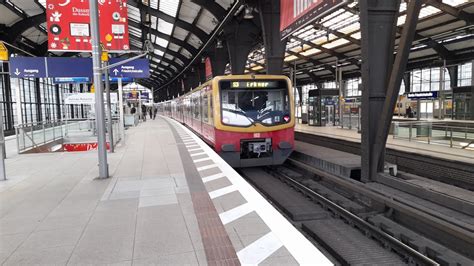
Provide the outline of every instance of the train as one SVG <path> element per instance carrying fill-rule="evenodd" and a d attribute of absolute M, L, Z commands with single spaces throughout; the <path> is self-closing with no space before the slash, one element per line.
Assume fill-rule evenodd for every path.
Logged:
<path fill-rule="evenodd" d="M 183 124 L 193 131 L 219 154 L 231 167 L 238 168 L 269 165 L 282 165 L 294 149 L 295 108 L 291 82 L 286 76 L 276 75 L 229 75 L 215 77 L 187 93 L 172 100 L 158 103 L 157 108 L 160 115 L 170 117 Z"/>

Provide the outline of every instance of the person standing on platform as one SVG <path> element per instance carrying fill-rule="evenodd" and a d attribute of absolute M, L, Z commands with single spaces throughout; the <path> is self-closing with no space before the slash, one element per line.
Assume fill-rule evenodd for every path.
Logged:
<path fill-rule="evenodd" d="M 141 109 L 142 116 L 142 120 L 145 122 L 146 122 L 147 110 L 146 106 L 144 105 L 141 106 L 142 111 Z"/>
<path fill-rule="evenodd" d="M 155 120 L 157 113 L 158 109 L 157 111 L 157 106 L 153 106 L 153 120 Z"/>

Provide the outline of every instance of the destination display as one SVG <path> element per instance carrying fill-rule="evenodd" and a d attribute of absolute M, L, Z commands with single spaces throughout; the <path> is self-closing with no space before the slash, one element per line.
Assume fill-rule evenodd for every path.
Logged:
<path fill-rule="evenodd" d="M 279 86 L 279 82 L 277 81 L 232 81 L 231 84 L 231 88 L 274 88 Z"/>
<path fill-rule="evenodd" d="M 80 0 L 47 0 L 46 7 L 46 13 L 48 33 L 48 47 L 49 51 L 71 51 L 80 52 L 92 50 L 91 39 L 90 18 L 89 1 Z M 128 13 L 127 0 L 98 0 L 99 15 L 100 41 L 104 46 L 104 48 L 110 51 L 118 51 L 129 50 L 128 19 Z"/>

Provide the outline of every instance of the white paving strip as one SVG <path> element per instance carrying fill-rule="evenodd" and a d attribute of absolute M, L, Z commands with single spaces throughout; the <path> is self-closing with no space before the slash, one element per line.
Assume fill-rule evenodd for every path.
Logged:
<path fill-rule="evenodd" d="M 195 151 L 202 150 L 202 148 L 195 148 L 193 149 L 188 149 L 188 153 L 189 152 Z"/>
<path fill-rule="evenodd" d="M 198 171 L 203 171 L 209 169 L 218 167 L 218 165 L 216 164 L 212 164 L 208 165 L 200 167 L 197 168 Z"/>
<path fill-rule="evenodd" d="M 211 160 L 211 158 L 207 157 L 205 158 L 197 159 L 192 162 L 196 163 L 206 161 Z"/>
<path fill-rule="evenodd" d="M 205 183 L 215 180 L 225 177 L 226 176 L 222 173 L 217 173 L 219 174 L 216 174 L 202 178 L 203 182 Z"/>
<path fill-rule="evenodd" d="M 202 149 L 219 167 L 223 173 L 249 204 L 251 204 L 255 211 L 270 229 L 274 237 L 284 245 L 290 253 L 300 265 L 316 265 L 320 266 L 329 265 L 333 265 L 330 260 L 309 241 L 284 217 L 258 192 L 231 167 L 217 154 L 200 139 L 196 136 L 191 135 L 197 142 L 201 144 Z M 244 259 L 251 257 L 247 252 L 250 246 L 238 252 L 239 258 Z M 179 127 L 189 134 L 192 134 L 190 130 L 178 123 L 174 123 Z M 246 265 L 248 260 L 240 262 Z"/>
<path fill-rule="evenodd" d="M 282 242 L 279 239 L 273 232 L 269 232 L 269 233 L 260 238 L 246 247 L 236 253 L 242 265 L 257 265 L 263 261 L 276 251 L 283 246 Z"/>
<path fill-rule="evenodd" d="M 189 149 L 189 148 L 200 147 L 200 145 L 198 144 L 189 144 L 191 145 L 186 144 L 185 146 Z"/>
<path fill-rule="evenodd" d="M 192 158 L 193 157 L 202 155 L 206 155 L 208 153 L 204 152 L 197 152 L 199 153 L 194 153 L 190 154 Z"/>
<path fill-rule="evenodd" d="M 227 211 L 220 213 L 219 215 L 223 224 L 225 225 L 246 215 L 250 213 L 254 210 L 251 205 L 252 204 L 246 203 Z"/>
<path fill-rule="evenodd" d="M 231 185 L 220 189 L 219 189 L 209 192 L 209 195 L 211 199 L 214 199 L 224 195 L 228 194 L 237 190 L 237 188 L 235 186 Z"/>

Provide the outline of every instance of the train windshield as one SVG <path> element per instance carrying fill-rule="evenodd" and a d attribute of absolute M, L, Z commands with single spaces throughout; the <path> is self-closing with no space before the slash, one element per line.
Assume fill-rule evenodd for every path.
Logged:
<path fill-rule="evenodd" d="M 221 81 L 220 86 L 222 117 L 222 123 L 227 125 L 247 127 L 259 123 L 268 126 L 282 124 L 290 122 L 290 114 L 289 91 L 286 81 L 256 81 L 242 81 L 238 82 L 232 81 Z"/>

